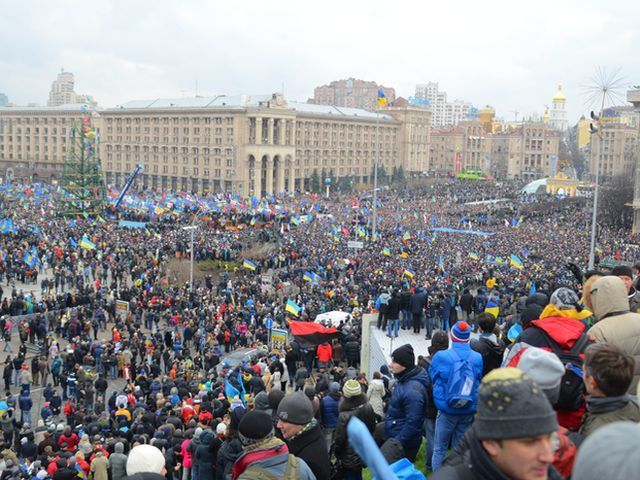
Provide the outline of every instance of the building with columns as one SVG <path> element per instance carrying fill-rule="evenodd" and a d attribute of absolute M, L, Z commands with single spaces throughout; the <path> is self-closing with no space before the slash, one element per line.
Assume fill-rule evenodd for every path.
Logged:
<path fill-rule="evenodd" d="M 115 108 L 100 110 L 93 121 L 100 136 L 99 153 L 108 184 L 122 185 L 138 163 L 146 165 L 137 183 L 149 189 L 204 192 L 233 192 L 256 195 L 273 194 L 288 191 L 308 190 L 313 170 L 333 171 L 336 178 L 349 177 L 355 184 L 371 182 L 371 171 L 376 160 L 389 171 L 402 165 L 406 174 L 428 171 L 431 112 L 421 107 L 405 104 L 382 109 L 380 115 L 363 110 L 286 101 L 280 93 L 268 95 L 248 95 L 131 101 Z M 44 146 L 54 141 L 59 145 L 64 140 L 51 138 L 51 131 L 29 129 L 28 133 L 21 127 L 19 140 L 16 125 L 50 125 L 55 120 L 56 129 L 64 117 L 66 129 L 81 118 L 80 105 L 32 109 L 0 108 L 0 174 L 5 176 L 7 168 L 24 159 L 28 151 L 32 161 L 22 176 L 31 171 L 45 178 L 54 177 L 61 168 L 67 151 L 59 148 L 44 155 Z M 8 136 L 2 133 L 2 126 L 11 124 Z M 54 171 L 40 168 L 46 163 L 55 165 Z M 35 142 L 40 146 L 37 152 L 31 149 Z"/>

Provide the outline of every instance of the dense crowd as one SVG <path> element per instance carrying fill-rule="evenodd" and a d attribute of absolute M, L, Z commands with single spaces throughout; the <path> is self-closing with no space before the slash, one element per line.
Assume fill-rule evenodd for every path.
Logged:
<path fill-rule="evenodd" d="M 117 480 L 129 476 L 142 479 L 361 478 L 366 465 L 347 429 L 353 416 L 363 422 L 388 464 L 423 461 L 433 478 L 570 478 L 591 478 L 606 463 L 605 447 L 637 445 L 638 430 L 608 424 L 618 420 L 640 422 L 636 393 L 640 363 L 640 296 L 635 287 L 639 268 L 630 267 L 638 256 L 638 239 L 627 232 L 599 227 L 598 261 L 606 257 L 620 264 L 611 271 L 584 271 L 588 256 L 588 216 L 583 200 L 519 195 L 517 182 L 481 184 L 447 180 L 425 186 L 380 193 L 374 234 L 371 195 L 302 195 L 262 199 L 216 196 L 135 194 L 120 211 L 110 207 L 104 215 L 57 217 L 54 187 L 17 185 L 1 188 L 0 279 L 3 283 L 0 326 L 3 336 L 5 400 L 0 405 L 1 448 L 0 480 L 23 478 L 69 480 L 74 477 Z M 403 329 L 431 339 L 429 351 L 421 352 L 406 344 L 393 351 L 389 365 L 377 365 L 371 379 L 360 368 L 363 313 L 376 313 L 374 325 L 394 337 Z M 288 320 L 309 321 L 332 310 L 350 314 L 334 332 L 312 342 L 290 335 L 284 346 L 271 343 L 268 325 L 286 329 Z M 187 226 L 194 225 L 194 260 L 216 270 L 185 283 L 180 271 L 189 262 L 192 232 Z M 622 429 L 625 443 L 599 440 L 612 428 Z M 145 228 L 121 228 L 117 222 L 125 219 Z M 348 240 L 364 241 L 362 249 L 349 248 Z M 249 352 L 237 361 L 231 360 L 238 349 Z M 628 458 L 615 471 L 633 468 Z"/>

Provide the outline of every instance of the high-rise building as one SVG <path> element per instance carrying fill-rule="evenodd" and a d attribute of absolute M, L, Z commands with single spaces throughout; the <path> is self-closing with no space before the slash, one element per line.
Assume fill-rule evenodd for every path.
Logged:
<path fill-rule="evenodd" d="M 456 125 L 461 121 L 465 120 L 472 107 L 471 103 L 455 99 L 452 103 L 447 101 L 447 93 L 439 90 L 439 84 L 436 82 L 429 82 L 425 84 L 419 84 L 416 86 L 415 97 L 419 99 L 428 101 L 431 107 L 432 113 L 432 127 L 441 127 L 451 125 Z"/>
<path fill-rule="evenodd" d="M 552 98 L 552 105 L 549 113 L 548 122 L 551 127 L 561 132 L 565 132 L 568 127 L 568 123 L 566 107 L 566 97 L 562 90 L 562 85 L 558 84 L 558 90 Z"/>
<path fill-rule="evenodd" d="M 74 77 L 73 73 L 62 70 L 58 75 L 56 80 L 53 81 L 47 104 L 49 106 L 56 106 L 78 104 L 86 104 L 96 108 L 97 103 L 92 96 L 84 94 L 76 94 L 74 90 Z"/>
<path fill-rule="evenodd" d="M 375 82 L 349 78 L 350 79 L 334 81 L 327 85 L 319 86 L 314 89 L 314 97 L 307 102 L 309 103 L 342 107 L 359 108 L 370 111 L 376 111 L 377 105 L 378 89 L 382 90 L 387 100 L 387 104 L 392 104 L 395 100 L 395 90 L 390 87 L 386 87 L 379 85 Z"/>
<path fill-rule="evenodd" d="M 9 99 L 7 95 L 3 93 L 0 92 L 0 107 L 7 106 L 9 102 Z"/>

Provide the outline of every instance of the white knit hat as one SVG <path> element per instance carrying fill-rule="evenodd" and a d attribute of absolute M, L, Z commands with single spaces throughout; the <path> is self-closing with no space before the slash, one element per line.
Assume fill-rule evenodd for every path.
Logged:
<path fill-rule="evenodd" d="M 162 452 L 156 447 L 143 444 L 134 447 L 129 453 L 126 466 L 127 475 L 133 475 L 137 473 L 143 473 L 147 472 L 160 474 L 165 465 L 165 458 Z"/>

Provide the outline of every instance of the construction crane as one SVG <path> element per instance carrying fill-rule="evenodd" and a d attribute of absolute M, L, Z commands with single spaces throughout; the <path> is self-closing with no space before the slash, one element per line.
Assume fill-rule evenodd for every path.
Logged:
<path fill-rule="evenodd" d="M 140 163 L 141 164 L 137 164 L 132 173 L 127 180 L 122 189 L 115 203 L 114 208 L 117 209 L 123 200 L 128 190 L 138 174 L 144 169 L 144 164 Z"/>

